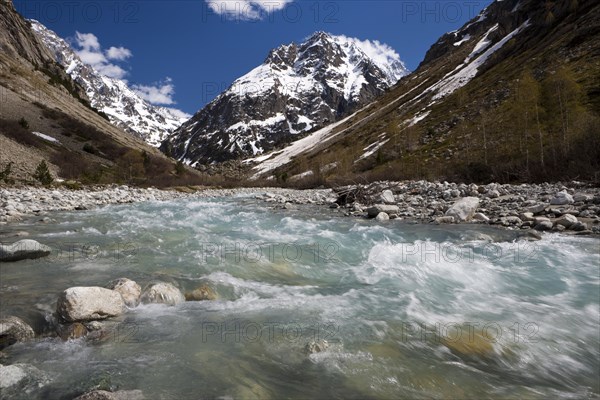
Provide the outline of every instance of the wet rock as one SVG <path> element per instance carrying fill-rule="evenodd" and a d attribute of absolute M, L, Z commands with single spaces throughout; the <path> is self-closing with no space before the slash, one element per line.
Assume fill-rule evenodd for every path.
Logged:
<path fill-rule="evenodd" d="M 549 220 L 545 220 L 538 223 L 534 226 L 534 229 L 538 231 L 548 231 L 552 230 L 553 226 L 552 222 Z"/>
<path fill-rule="evenodd" d="M 389 205 L 379 204 L 368 208 L 367 211 L 369 217 L 372 218 L 376 218 L 379 214 L 383 212 L 389 215 L 394 213 L 397 214 L 400 212 L 400 208 L 398 206 L 394 205 Z"/>
<path fill-rule="evenodd" d="M 380 212 L 376 217 L 376 220 L 379 221 L 388 221 L 390 218 L 388 214 L 384 212 Z"/>
<path fill-rule="evenodd" d="M 454 217 L 456 221 L 468 221 L 472 219 L 476 211 L 479 206 L 480 200 L 475 197 L 465 197 L 457 201 L 446 211 L 445 215 Z"/>
<path fill-rule="evenodd" d="M 325 351 L 329 348 L 329 343 L 325 340 L 320 340 L 316 341 L 309 341 L 304 348 L 304 352 L 308 354 L 313 354 Z"/>
<path fill-rule="evenodd" d="M 87 336 L 88 330 L 84 324 L 80 323 L 74 323 L 70 324 L 59 324 L 57 327 L 57 333 L 61 339 L 65 341 L 69 340 L 78 339 Z"/>
<path fill-rule="evenodd" d="M 567 205 L 575 203 L 573 198 L 570 194 L 565 191 L 560 191 L 562 192 L 557 193 L 555 197 L 551 200 L 550 204 L 553 205 Z"/>
<path fill-rule="evenodd" d="M 464 358 L 490 358 L 495 355 L 494 348 L 491 341 L 487 338 L 476 332 L 470 331 L 464 328 L 461 335 L 457 335 L 457 337 L 448 337 L 444 336 L 442 339 L 442 343 L 454 354 Z"/>
<path fill-rule="evenodd" d="M 26 341 L 33 338 L 35 334 L 32 328 L 20 318 L 13 316 L 8 316 L 8 317 L 0 319 L 0 350 L 15 343 Z"/>
<path fill-rule="evenodd" d="M 152 284 L 146 288 L 142 295 L 141 300 L 144 304 L 155 303 L 171 305 L 175 305 L 185 302 L 185 296 L 172 284 L 160 282 L 158 283 Z"/>
<path fill-rule="evenodd" d="M 120 293 L 127 307 L 133 308 L 138 306 L 140 302 L 141 294 L 141 288 L 135 281 L 125 278 L 120 278 L 111 282 L 107 285 L 107 289 L 110 289 Z"/>
<path fill-rule="evenodd" d="M 26 392 L 34 388 L 39 388 L 48 382 L 48 380 L 43 372 L 31 365 L 27 364 L 16 364 L 5 366 L 0 364 L 0 386 L 2 398 L 10 398 L 19 396 L 19 399 Z"/>
<path fill-rule="evenodd" d="M 537 241 L 542 240 L 542 235 L 537 232 L 533 230 L 527 230 L 523 232 L 519 232 L 518 236 L 518 240 L 527 241 Z"/>
<path fill-rule="evenodd" d="M 126 306 L 120 293 L 115 291 L 99 287 L 74 287 L 63 291 L 59 297 L 57 304 L 57 314 L 64 320 L 68 322 L 80 322 L 94 320 L 100 320 L 121 315 L 126 311 Z"/>
<path fill-rule="evenodd" d="M 574 216 L 570 214 L 564 214 L 564 215 L 555 221 L 555 225 L 562 226 L 566 229 L 569 229 L 570 227 L 578 222 L 578 219 Z"/>
<path fill-rule="evenodd" d="M 29 259 L 35 259 L 45 257 L 51 254 L 51 248 L 36 241 L 28 239 L 24 239 L 10 245 L 0 245 L 0 262 L 11 262 Z"/>
<path fill-rule="evenodd" d="M 185 293 L 185 301 L 197 301 L 216 300 L 218 297 L 216 293 L 212 288 L 207 285 L 202 285 L 191 292 Z"/>
<path fill-rule="evenodd" d="M 452 216 L 441 216 L 443 217 L 438 217 L 433 221 L 437 224 L 451 224 L 455 222 L 455 218 Z"/>
<path fill-rule="evenodd" d="M 73 400 L 144 400 L 145 398 L 141 390 L 124 391 L 110 392 L 102 390 L 95 390 L 84 394 Z"/>
<path fill-rule="evenodd" d="M 587 224 L 580 221 L 577 222 L 570 226 L 570 230 L 572 230 L 576 232 L 581 232 L 587 230 L 588 228 Z"/>

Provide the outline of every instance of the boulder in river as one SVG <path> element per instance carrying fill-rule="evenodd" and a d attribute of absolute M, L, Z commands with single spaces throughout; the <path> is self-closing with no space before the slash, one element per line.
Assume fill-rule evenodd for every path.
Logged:
<path fill-rule="evenodd" d="M 8 316 L 8 317 L 0 319 L 0 350 L 15 343 L 29 340 L 35 336 L 35 334 L 32 328 L 20 318 L 12 316 Z"/>
<path fill-rule="evenodd" d="M 215 300 L 217 299 L 217 295 L 215 291 L 210 287 L 205 284 L 199 287 L 191 292 L 186 292 L 185 297 L 186 301 L 196 301 Z"/>
<path fill-rule="evenodd" d="M 65 324 L 59 324 L 57 328 L 57 333 L 61 339 L 65 341 L 69 340 L 78 339 L 87 336 L 88 330 L 84 324 L 75 322 L 77 323 Z"/>
<path fill-rule="evenodd" d="M 123 314 L 126 308 L 123 298 L 119 292 L 99 287 L 72 287 L 62 292 L 57 303 L 57 314 L 63 319 L 68 322 L 79 322 L 105 319 Z"/>
<path fill-rule="evenodd" d="M 316 341 L 311 341 L 307 343 L 304 349 L 305 353 L 310 354 L 312 354 L 322 352 L 328 349 L 329 347 L 329 343 L 325 340 L 320 340 Z"/>
<path fill-rule="evenodd" d="M 26 364 L 0 365 L 0 391 L 2 395 L 1 398 L 11 398 L 16 397 L 21 398 L 28 390 L 37 389 L 47 383 L 48 380 L 44 373 L 32 365 Z"/>
<path fill-rule="evenodd" d="M 470 221 L 475 214 L 479 206 L 480 200 L 475 197 L 464 197 L 455 202 L 446 212 L 445 215 L 454 217 L 456 221 Z"/>
<path fill-rule="evenodd" d="M 160 282 L 152 284 L 145 289 L 142 295 L 141 300 L 144 304 L 157 303 L 171 305 L 176 305 L 184 302 L 185 298 L 181 291 L 173 285 L 169 283 Z"/>
<path fill-rule="evenodd" d="M 51 254 L 51 248 L 34 240 L 28 239 L 24 239 L 9 245 L 0 245 L 0 262 L 7 262 L 18 261 L 28 259 L 35 259 L 45 257 Z"/>
<path fill-rule="evenodd" d="M 376 220 L 379 221 L 387 221 L 391 218 L 390 217 L 387 213 L 383 212 L 381 212 L 376 216 Z"/>
<path fill-rule="evenodd" d="M 378 215 L 383 212 L 389 215 L 390 214 L 397 214 L 400 212 L 400 208 L 395 205 L 391 205 L 379 204 L 368 208 L 367 211 L 368 215 L 370 218 L 374 218 Z"/>
<path fill-rule="evenodd" d="M 141 292 L 141 288 L 135 281 L 125 278 L 121 278 L 110 282 L 107 286 L 107 288 L 115 291 L 120 293 L 127 307 L 133 308 L 138 306 L 140 302 Z"/>

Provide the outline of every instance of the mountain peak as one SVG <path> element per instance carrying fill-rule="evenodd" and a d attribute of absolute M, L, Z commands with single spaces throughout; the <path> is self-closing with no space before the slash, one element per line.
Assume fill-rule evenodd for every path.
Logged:
<path fill-rule="evenodd" d="M 204 164 L 257 155 L 295 140 L 302 134 L 333 122 L 352 111 L 367 104 L 408 73 L 398 55 L 390 47 L 380 43 L 333 35 L 319 30 L 299 44 L 291 43 L 280 46 L 270 51 L 264 63 L 236 80 L 231 87 L 194 116 L 164 142 L 161 148 L 180 160 L 192 165 Z"/>
<path fill-rule="evenodd" d="M 37 20 L 30 19 L 32 30 L 53 55 L 57 63 L 61 65 L 74 81 L 84 88 L 89 99 L 92 107 L 108 116 L 111 123 L 136 136 L 140 137 L 153 146 L 158 146 L 165 137 L 183 123 L 186 118 L 175 111 L 164 107 L 158 107 L 149 103 L 128 87 L 125 81 L 104 76 L 91 66 L 84 63 L 73 48 L 64 40 Z"/>

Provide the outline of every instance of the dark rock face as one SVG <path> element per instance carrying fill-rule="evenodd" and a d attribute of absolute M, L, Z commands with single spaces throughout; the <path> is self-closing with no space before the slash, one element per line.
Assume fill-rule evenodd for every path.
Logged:
<path fill-rule="evenodd" d="M 302 134 L 331 123 L 373 100 L 408 72 L 400 60 L 389 58 L 384 61 L 373 59 L 363 51 L 359 41 L 318 32 L 303 43 L 285 45 L 271 51 L 264 63 L 233 83 L 231 87 L 184 124 L 162 143 L 161 150 L 170 155 L 191 165 L 207 164 L 258 155 L 298 139 Z"/>

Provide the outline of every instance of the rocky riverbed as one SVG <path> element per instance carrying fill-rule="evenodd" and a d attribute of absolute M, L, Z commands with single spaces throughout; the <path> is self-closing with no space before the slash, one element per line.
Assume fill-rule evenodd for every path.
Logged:
<path fill-rule="evenodd" d="M 410 181 L 408 182 L 379 182 L 366 185 L 355 185 L 337 188 L 338 198 L 332 207 L 337 208 L 346 215 L 375 218 L 379 220 L 396 219 L 404 219 L 429 223 L 477 223 L 495 225 L 511 229 L 564 232 L 579 234 L 600 234 L 600 188 L 573 181 L 567 185 L 546 183 L 542 184 L 503 185 L 494 183 L 486 185 L 471 185 L 442 182 Z"/>
<path fill-rule="evenodd" d="M 328 204 L 336 198 L 330 189 L 305 190 L 301 191 L 289 189 L 273 188 L 202 189 L 198 190 L 160 190 L 153 188 L 146 189 L 123 186 L 112 185 L 110 186 L 88 187 L 78 190 L 70 190 L 62 187 L 58 188 L 32 187 L 33 186 L 0 188 L 0 224 L 20 221 L 24 216 L 39 215 L 54 211 L 86 210 L 101 206 L 112 204 L 121 204 L 151 201 L 168 201 L 180 199 L 192 196 L 199 198 L 235 196 L 260 192 L 267 192 L 270 199 L 276 200 L 284 198 L 291 199 L 296 203 L 309 204 Z"/>
<path fill-rule="evenodd" d="M 257 194 L 256 198 L 280 208 L 291 209 L 298 205 L 312 204 L 329 206 L 333 211 L 348 216 L 371 218 L 381 221 L 400 219 L 425 223 L 476 223 L 496 225 L 510 229 L 553 231 L 582 234 L 600 233 L 600 188 L 577 182 L 567 184 L 555 183 L 511 185 L 507 184 L 469 185 L 444 182 L 406 181 L 402 182 L 378 182 L 366 185 L 354 185 L 330 189 L 299 190 L 279 188 L 202 189 L 194 191 L 146 189 L 121 186 L 90 187 L 79 190 L 34 187 L 6 188 L 0 190 L 0 224 L 19 221 L 25 216 L 40 215 L 42 223 L 51 221 L 44 214 L 51 211 L 85 210 L 105 205 L 151 201 L 169 201 L 193 196 L 198 198 L 238 196 Z"/>

